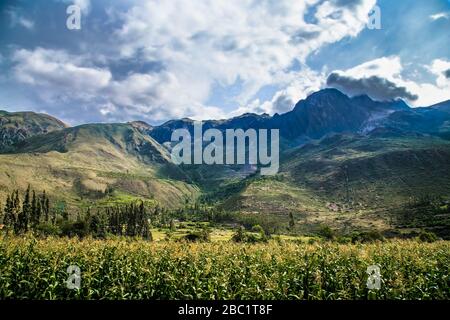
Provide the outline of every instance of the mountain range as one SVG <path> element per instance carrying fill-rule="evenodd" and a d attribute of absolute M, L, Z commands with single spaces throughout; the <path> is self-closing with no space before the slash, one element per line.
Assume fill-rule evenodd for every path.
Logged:
<path fill-rule="evenodd" d="M 296 228 L 304 233 L 318 225 L 326 224 L 344 230 L 356 228 L 373 228 L 389 232 L 424 226 L 446 237 L 450 218 L 447 212 L 424 217 L 414 208 L 410 210 L 410 220 L 403 209 L 419 198 L 441 197 L 443 206 L 450 198 L 450 100 L 430 107 L 411 108 L 402 100 L 383 102 L 375 101 L 366 95 L 350 97 L 335 89 L 323 89 L 298 102 L 290 112 L 273 116 L 248 113 L 231 119 L 203 121 L 203 129 L 280 129 L 281 143 L 281 165 L 279 175 L 262 178 L 254 168 L 246 166 L 176 166 L 171 163 L 168 146 L 173 129 L 184 128 L 193 131 L 193 119 L 172 120 L 158 126 L 153 126 L 141 121 L 117 124 L 89 124 L 71 127 L 51 116 L 29 112 L 0 112 L 0 200 L 14 188 L 25 189 L 29 183 L 37 190 L 45 190 L 62 204 L 70 208 L 80 208 L 92 205 L 106 205 L 140 199 L 174 208 L 199 198 L 223 210 L 235 212 L 248 218 L 258 218 L 282 224 L 287 221 L 289 213 L 293 213 L 300 222 Z"/>
<path fill-rule="evenodd" d="M 421 133 L 438 134 L 450 131 L 449 125 L 450 115 L 450 100 L 430 107 L 418 108 L 411 108 L 402 100 L 387 102 L 374 101 L 366 95 L 351 98 L 336 89 L 324 89 L 309 96 L 304 100 L 299 101 L 294 107 L 292 111 L 280 115 L 276 114 L 272 117 L 267 115 L 247 114 L 227 120 L 213 120 L 204 122 L 205 129 L 213 128 L 222 129 L 275 128 L 280 129 L 281 136 L 293 146 L 297 145 L 306 139 L 319 139 L 329 134 L 338 133 L 367 133 L 377 128 L 389 128 Z M 179 128 L 187 128 L 193 133 L 193 121 L 189 119 L 183 119 L 168 122 L 160 126 L 149 128 L 149 134 L 160 143 L 169 142 L 172 130 Z"/>

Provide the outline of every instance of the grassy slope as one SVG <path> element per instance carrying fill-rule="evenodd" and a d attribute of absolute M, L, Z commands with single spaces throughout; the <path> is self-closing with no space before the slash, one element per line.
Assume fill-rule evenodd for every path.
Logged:
<path fill-rule="evenodd" d="M 29 138 L 16 144 L 9 154 L 0 155 L 0 202 L 14 188 L 25 189 L 29 182 L 35 190 L 46 190 L 54 197 L 65 201 L 72 206 L 85 206 L 94 202 L 99 205 L 108 205 L 112 203 L 124 203 L 140 198 L 159 202 L 165 206 L 171 207 L 183 204 L 186 198 L 193 199 L 201 192 L 198 188 L 186 182 L 192 179 L 209 195 L 208 199 L 218 203 L 224 209 L 238 212 L 243 216 L 262 216 L 284 226 L 288 225 L 288 212 L 293 212 L 297 223 L 294 231 L 307 233 L 322 223 L 346 230 L 357 228 L 374 228 L 386 231 L 392 227 L 391 210 L 409 201 L 411 197 L 429 194 L 448 197 L 450 188 L 450 142 L 441 139 L 417 135 L 412 136 L 382 132 L 377 136 L 336 135 L 297 149 L 284 149 L 280 174 L 274 177 L 244 177 L 248 174 L 242 167 L 204 166 L 185 169 L 190 178 L 178 168 L 168 164 L 169 155 L 165 149 L 141 130 L 130 124 L 92 124 L 59 130 Z M 44 121 L 42 115 L 15 115 L 22 127 L 28 127 L 38 119 Z"/>
<path fill-rule="evenodd" d="M 0 150 L 4 149 L 18 142 L 36 135 L 50 133 L 48 132 L 58 131 L 67 127 L 66 124 L 55 118 L 45 114 L 30 112 L 16 112 L 12 113 L 0 110 Z"/>
<path fill-rule="evenodd" d="M 0 155 L 0 194 L 3 199 L 12 188 L 25 189 L 29 182 L 35 190 L 47 190 L 51 195 L 74 205 L 85 204 L 94 201 L 102 203 L 126 201 L 138 197 L 156 200 L 169 207 L 183 203 L 185 198 L 197 195 L 197 188 L 182 181 L 183 176 L 178 169 L 169 165 L 167 152 L 153 140 L 127 124 L 86 125 L 31 138 L 22 143 L 14 150 L 14 154 Z M 105 196 L 106 190 L 111 191 Z"/>
<path fill-rule="evenodd" d="M 0 110 L 0 116 L 3 123 L 2 128 L 18 127 L 27 128 L 39 127 L 43 129 L 49 129 L 48 132 L 68 127 L 63 122 L 53 117 L 46 114 L 30 112 L 9 112 Z"/>
<path fill-rule="evenodd" d="M 221 206 L 229 210 L 239 211 L 246 215 L 254 215 L 270 217 L 276 216 L 281 223 L 288 226 L 288 212 L 293 212 L 297 222 L 295 230 L 299 232 L 309 232 L 324 223 L 345 231 L 350 231 L 356 228 L 387 230 L 393 228 L 391 214 L 393 210 L 409 202 L 412 198 L 427 195 L 436 195 L 450 198 L 450 142 L 430 137 L 413 137 L 378 138 L 347 136 L 334 136 L 316 144 L 312 144 L 296 150 L 291 150 L 284 154 L 280 173 L 276 177 L 253 178 L 246 183 L 234 184 L 235 188 L 229 187 L 230 192 L 227 197 L 222 197 Z"/>

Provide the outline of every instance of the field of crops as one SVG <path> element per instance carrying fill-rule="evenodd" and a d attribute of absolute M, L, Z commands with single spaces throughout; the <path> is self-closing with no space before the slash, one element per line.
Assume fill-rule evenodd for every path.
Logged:
<path fill-rule="evenodd" d="M 54 239 L 38 240 L 28 237 L 24 239 L 14 238 L 0 238 L 0 299 L 10 298 L 29 299 L 450 299 L 450 243 L 442 241 L 428 244 L 411 241 L 398 241 L 370 244 L 344 245 L 332 243 L 305 244 L 272 241 L 267 244 L 201 243 L 152 242 L 119 240 L 98 241 L 94 240 Z M 367 290 L 367 268 L 371 265 L 379 265 L 381 269 L 381 290 Z M 68 270 L 69 265 L 77 265 L 81 271 L 81 286 L 79 290 L 67 289 Z"/>

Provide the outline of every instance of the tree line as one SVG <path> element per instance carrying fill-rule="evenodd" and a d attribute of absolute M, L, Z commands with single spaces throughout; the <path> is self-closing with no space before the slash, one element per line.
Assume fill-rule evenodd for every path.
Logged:
<path fill-rule="evenodd" d="M 5 205 L 0 215 L 0 220 L 7 235 L 10 234 L 20 235 L 29 232 L 44 235 L 77 236 L 82 237 L 90 235 L 94 237 L 103 238 L 109 234 L 118 236 L 139 237 L 146 239 L 151 240 L 152 236 L 150 228 L 150 219 L 152 215 L 159 215 L 163 210 L 158 207 L 151 212 L 145 205 L 143 201 L 120 206 L 97 209 L 93 215 L 89 207 L 84 214 L 78 213 L 75 220 L 71 220 L 68 213 L 65 209 L 52 208 L 50 200 L 45 191 L 39 194 L 28 185 L 22 200 L 18 190 L 14 190 L 7 196 Z"/>
<path fill-rule="evenodd" d="M 145 208 L 144 201 L 137 202 L 122 206 L 110 207 L 99 211 L 92 216 L 89 209 L 85 219 L 87 223 L 87 228 L 93 236 L 102 238 L 109 234 L 118 236 L 141 237 L 148 240 L 152 240 L 149 211 Z"/>
<path fill-rule="evenodd" d="M 42 222 L 50 223 L 55 223 L 55 214 L 50 215 L 50 203 L 45 191 L 38 195 L 28 185 L 22 202 L 20 199 L 18 190 L 14 190 L 11 194 L 7 196 L 6 203 L 3 212 L 3 225 L 7 232 L 12 232 L 15 234 L 20 234 L 28 232 L 30 229 L 34 229 Z"/>

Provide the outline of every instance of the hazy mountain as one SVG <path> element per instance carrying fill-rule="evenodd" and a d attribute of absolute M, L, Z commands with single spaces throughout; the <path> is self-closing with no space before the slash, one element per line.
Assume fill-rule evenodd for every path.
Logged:
<path fill-rule="evenodd" d="M 211 120 L 203 121 L 203 130 L 214 128 L 221 130 L 232 129 L 241 129 L 246 130 L 250 128 L 256 129 L 263 128 L 269 128 L 271 117 L 268 115 L 259 115 L 251 113 L 247 113 L 240 116 L 225 120 Z M 187 129 L 192 135 L 193 133 L 194 120 L 186 118 L 179 120 L 172 120 L 154 128 L 150 131 L 150 135 L 156 140 L 161 143 L 170 141 L 173 130 L 178 129 Z"/>
<path fill-rule="evenodd" d="M 450 113 L 450 100 L 448 100 L 443 102 L 442 102 L 432 106 L 429 107 L 432 109 L 433 109 L 445 112 Z"/>

